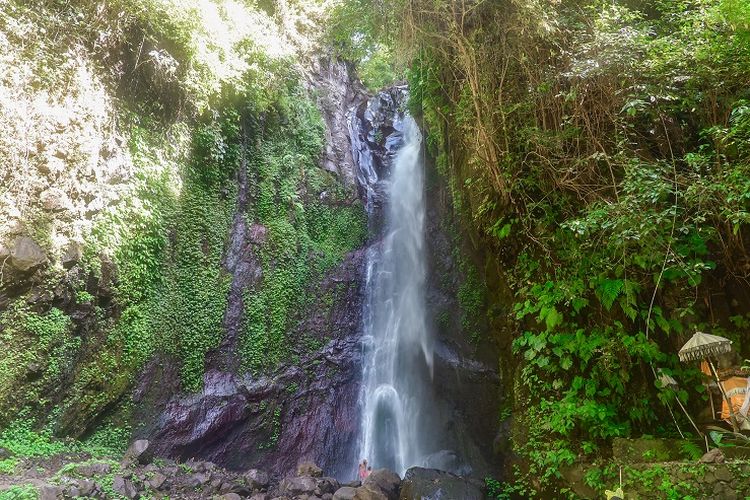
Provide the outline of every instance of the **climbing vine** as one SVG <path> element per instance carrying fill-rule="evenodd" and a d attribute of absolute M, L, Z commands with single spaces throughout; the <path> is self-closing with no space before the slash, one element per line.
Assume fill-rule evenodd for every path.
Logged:
<path fill-rule="evenodd" d="M 329 174 L 317 167 L 322 144 L 323 125 L 319 113 L 296 85 L 291 82 L 288 92 L 275 109 L 275 114 L 268 116 L 266 134 L 253 158 L 250 171 L 257 199 L 248 216 L 267 229 L 267 242 L 261 250 L 263 278 L 255 290 L 246 292 L 244 297 L 245 313 L 242 349 L 245 366 L 255 372 L 272 369 L 288 354 L 288 349 L 298 340 L 287 337 L 293 321 L 303 314 L 316 292 L 311 286 L 320 280 L 350 251 L 363 244 L 366 233 L 365 213 L 361 204 Z"/>

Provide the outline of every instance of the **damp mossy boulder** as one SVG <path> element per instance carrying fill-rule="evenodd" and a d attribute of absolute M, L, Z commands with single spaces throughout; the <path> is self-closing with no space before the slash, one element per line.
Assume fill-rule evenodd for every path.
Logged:
<path fill-rule="evenodd" d="M 443 471 L 418 467 L 412 467 L 406 473 L 400 491 L 399 500 L 438 500 L 443 499 L 484 500 L 485 496 L 483 482 L 473 479 L 459 476 Z"/>

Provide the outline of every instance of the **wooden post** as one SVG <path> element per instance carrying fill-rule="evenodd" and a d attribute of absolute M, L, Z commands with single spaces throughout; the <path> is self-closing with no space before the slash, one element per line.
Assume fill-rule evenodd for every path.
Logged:
<path fill-rule="evenodd" d="M 678 431 L 682 439 L 686 439 L 680 428 L 669 402 L 666 402 L 668 409 Z M 679 403 L 679 398 L 678 401 Z"/>
<path fill-rule="evenodd" d="M 703 437 L 703 434 L 699 429 L 679 399 L 679 397 L 676 397 L 677 402 L 687 417 L 699 436 Z"/>
<path fill-rule="evenodd" d="M 713 399 L 712 393 L 709 384 L 704 384 L 709 398 L 711 410 L 712 419 L 715 420 L 717 416 Z"/>

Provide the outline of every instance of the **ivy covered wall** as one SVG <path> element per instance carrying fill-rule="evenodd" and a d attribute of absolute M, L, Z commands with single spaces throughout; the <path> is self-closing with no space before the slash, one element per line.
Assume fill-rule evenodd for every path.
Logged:
<path fill-rule="evenodd" d="M 179 390 L 190 394 L 201 390 L 205 371 L 232 326 L 240 333 L 232 350 L 238 361 L 231 369 L 262 376 L 293 356 L 291 347 L 304 340 L 290 336 L 302 310 L 314 302 L 316 286 L 351 252 L 365 243 L 366 215 L 353 187 L 320 167 L 325 127 L 313 93 L 296 64 L 312 50 L 314 34 L 298 35 L 280 21 L 299 17 L 314 27 L 321 6 L 280 2 L 284 17 L 232 0 L 196 5 L 169 1 L 78 2 L 73 6 L 50 0 L 33 9 L 18 1 L 0 6 L 4 52 L 3 98 L 14 93 L 24 98 L 2 101 L 8 127 L 42 129 L 32 137 L 5 138 L 0 150 L 4 158 L 1 212 L 6 217 L 0 230 L 0 334 L 10 354 L 0 361 L 0 426 L 9 444 L 18 430 L 101 441 L 104 432 L 115 449 L 124 445 L 131 431 L 131 390 L 148 361 L 157 356 L 178 365 Z M 260 279 L 239 290 L 243 308 L 236 325 L 228 325 L 227 312 L 233 275 L 226 263 L 238 220 L 264 235 L 258 251 Z"/>

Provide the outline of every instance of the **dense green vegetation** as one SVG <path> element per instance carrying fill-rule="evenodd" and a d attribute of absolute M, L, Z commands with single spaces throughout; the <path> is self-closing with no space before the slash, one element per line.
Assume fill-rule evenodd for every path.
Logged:
<path fill-rule="evenodd" d="M 267 122 L 268 132 L 258 149 L 250 170 L 256 199 L 251 211 L 250 219 L 268 228 L 268 242 L 260 252 L 264 277 L 262 283 L 245 297 L 245 322 L 242 343 L 243 359 L 247 368 L 255 372 L 275 367 L 288 353 L 288 347 L 300 339 L 289 339 L 287 333 L 293 319 L 299 319 L 314 294 L 309 285 L 320 280 L 350 251 L 364 243 L 366 223 L 363 207 L 330 175 L 319 168 L 318 160 L 322 144 L 323 125 L 317 110 L 311 103 L 301 98 L 296 86 L 290 89 L 292 98 L 281 101 L 278 106 L 279 114 L 270 118 L 277 123 Z M 320 198 L 323 192 L 328 198 L 324 203 Z"/>
<path fill-rule="evenodd" d="M 55 96 L 63 89 L 77 86 L 74 60 L 96 67 L 90 78 L 112 95 L 111 122 L 135 171 L 120 202 L 97 214 L 84 240 L 81 263 L 69 274 L 58 265 L 45 271 L 43 288 L 55 291 L 55 305 L 35 299 L 35 288 L 16 298 L 0 312 L 0 333 L 11 354 L 0 360 L 0 443 L 17 457 L 38 456 L 37 443 L 44 454 L 52 435 L 85 437 L 87 445 L 62 445 L 49 453 L 121 448 L 130 436 L 132 404 L 129 392 L 147 362 L 155 358 L 179 365 L 181 389 L 187 393 L 201 390 L 207 352 L 218 347 L 225 335 L 223 322 L 231 279 L 224 262 L 238 201 L 238 171 L 245 168 L 250 200 L 242 215 L 249 225 L 263 226 L 268 240 L 257 249 L 262 268 L 261 281 L 244 291 L 245 315 L 239 349 L 243 369 L 272 372 L 298 341 L 288 333 L 310 302 L 315 285 L 351 251 L 363 243 L 366 231 L 364 209 L 350 190 L 319 166 L 324 131 L 321 116 L 296 66 L 296 56 L 275 19 L 256 7 L 229 1 L 201 5 L 167 0 L 127 0 L 103 3 L 48 0 L 31 9 L 21 1 L 2 6 L 2 28 L 13 38 L 33 30 L 14 64 L 44 76 L 35 84 Z M 33 237 L 52 253 L 52 221 L 42 218 L 33 225 Z M 276 441 L 279 431 L 277 408 L 272 425 Z M 16 465 L 5 461 L 0 466 L 6 473 Z"/>
<path fill-rule="evenodd" d="M 654 369 L 661 366 L 681 383 L 679 398 L 699 409 L 702 395 L 694 367 L 679 364 L 675 352 L 696 327 L 733 338 L 735 349 L 747 357 L 749 346 L 741 331 L 747 324 L 748 305 L 735 290 L 745 290 L 748 266 L 747 239 L 750 204 L 750 118 L 747 83 L 750 79 L 750 4 L 741 0 L 502 2 L 358 1 L 349 3 L 347 16 L 342 14 L 336 37 L 358 50 L 360 44 L 387 43 L 409 69 L 412 110 L 422 116 L 439 169 L 451 185 L 454 207 L 482 238 L 481 243 L 497 261 L 516 300 L 508 321 L 514 325 L 514 419 L 524 431 L 514 435 L 514 447 L 528 462 L 518 477 L 548 483 L 575 460 L 606 455 L 610 438 L 656 432 L 667 435 L 675 431 L 662 402 L 675 396 L 654 386 Z"/>
<path fill-rule="evenodd" d="M 564 469 L 577 462 L 594 463 L 584 481 L 598 490 L 613 484 L 617 471 L 607 462 L 613 438 L 645 435 L 674 436 L 675 427 L 666 404 L 677 397 L 693 411 L 704 405 L 704 387 L 694 366 L 679 363 L 676 350 L 696 328 L 728 336 L 741 356 L 750 357 L 749 253 L 750 189 L 750 2 L 744 0 L 469 0 L 349 0 L 336 3 L 324 40 L 335 55 L 354 63 L 364 83 L 371 91 L 405 78 L 411 86 L 410 109 L 424 124 L 429 150 L 448 189 L 459 229 L 450 227 L 454 257 L 464 277 L 456 289 L 462 331 L 476 344 L 486 326 L 510 348 L 498 361 L 508 399 L 498 411 L 501 422 L 512 418 L 512 447 L 520 459 L 508 483 L 488 482 L 497 498 L 554 488 Z M 249 202 L 240 215 L 264 240 L 250 245 L 260 266 L 260 279 L 242 291 L 243 318 L 237 348 L 241 371 L 267 375 L 295 352 L 322 348 L 323 339 L 289 334 L 316 300 L 316 287 L 366 236 L 365 213 L 355 194 L 319 166 L 325 126 L 297 67 L 304 42 L 279 27 L 306 26 L 319 2 L 289 1 L 281 24 L 274 2 L 146 0 L 10 2 L 0 5 L 0 30 L 16 50 L 8 59 L 28 78 L 28 90 L 63 101 L 80 86 L 101 94 L 110 117 L 87 132 L 119 145 L 132 174 L 113 205 L 83 213 L 82 258 L 72 272 L 55 263 L 34 278 L 34 284 L 0 310 L 0 341 L 9 348 L 0 359 L 0 443 L 13 457 L 0 461 L 0 474 L 12 474 L 23 458 L 72 453 L 117 457 L 131 436 L 132 386 L 149 360 L 176 364 L 184 393 L 200 391 L 208 355 L 221 345 L 232 277 L 224 265 L 238 203 L 240 178 L 246 176 Z M 36 206 L 23 207 L 27 234 L 52 255 L 63 224 Z M 658 468 L 626 471 L 631 484 L 646 482 L 670 498 L 697 494 Z M 281 439 L 281 407 L 258 403 L 269 416 L 267 450 Z M 678 391 L 655 385 L 656 369 L 663 369 L 681 383 Z M 463 233 L 471 233 L 475 260 L 461 256 Z M 5 493 L 12 498 L 33 498 L 34 492 L 19 486 Z M 693 459 L 700 451 L 688 440 L 685 453 Z M 438 322 L 448 330 L 452 320 L 444 310 Z M 294 382 L 285 389 L 290 396 L 300 389 Z M 3 158 L 13 149 L 0 141 Z M 333 291 L 319 302 L 333 304 Z M 79 438 L 59 442 L 53 435 Z"/>

